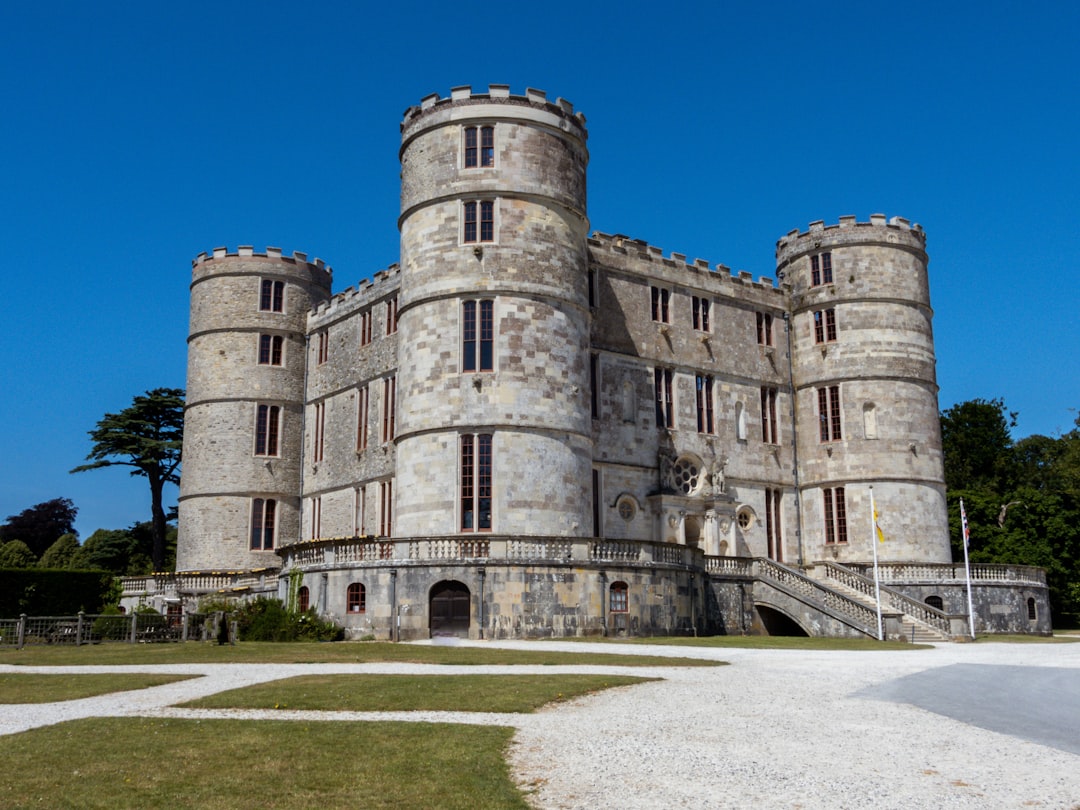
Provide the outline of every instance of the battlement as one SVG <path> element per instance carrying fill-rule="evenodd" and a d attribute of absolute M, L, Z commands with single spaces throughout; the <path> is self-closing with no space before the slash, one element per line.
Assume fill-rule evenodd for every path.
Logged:
<path fill-rule="evenodd" d="M 871 236 L 872 230 L 881 230 L 895 234 L 892 239 L 885 237 L 880 241 L 896 241 L 898 236 L 925 249 L 926 235 L 921 225 L 898 216 L 888 218 L 883 214 L 872 214 L 868 222 L 859 222 L 855 216 L 840 216 L 837 224 L 827 225 L 822 221 L 811 222 L 805 232 L 796 228 L 777 240 L 776 257 L 793 250 L 796 243 L 806 241 L 819 242 L 823 240 L 856 241 L 864 239 L 876 240 L 881 237 Z"/>
<path fill-rule="evenodd" d="M 324 272 L 332 276 L 332 269 L 321 259 L 317 257 L 309 261 L 306 252 L 295 251 L 291 256 L 283 255 L 280 247 L 267 247 L 263 253 L 256 252 L 252 246 L 242 246 L 237 247 L 236 252 L 230 253 L 227 247 L 216 247 L 210 253 L 200 252 L 192 262 L 193 269 L 204 263 L 226 258 L 262 258 L 279 260 L 296 264 L 304 264 Z"/>
<path fill-rule="evenodd" d="M 677 271 L 682 270 L 691 273 L 706 273 L 716 279 L 737 284 L 748 284 L 767 289 L 777 289 L 771 278 L 763 276 L 754 283 L 751 272 L 743 271 L 733 273 L 730 267 L 720 263 L 713 265 L 708 261 L 698 258 L 688 261 L 686 255 L 674 252 L 665 257 L 662 249 L 644 241 L 619 234 L 611 235 L 596 231 L 592 233 L 588 241 L 590 249 L 595 253 L 607 253 L 613 256 L 626 256 L 650 262 L 656 262 L 663 266 Z"/>
<path fill-rule="evenodd" d="M 375 272 L 371 279 L 361 279 L 356 286 L 351 286 L 320 303 L 311 312 L 311 316 L 322 322 L 356 310 L 377 300 L 385 294 L 395 291 L 400 283 L 400 267 L 396 262 L 386 268 Z"/>
<path fill-rule="evenodd" d="M 546 91 L 533 88 L 527 88 L 524 95 L 515 95 L 511 94 L 509 85 L 491 84 L 486 92 L 474 92 L 469 85 L 450 88 L 450 97 L 440 97 L 438 93 L 431 94 L 423 98 L 419 105 L 411 106 L 404 111 L 401 126 L 402 131 L 420 118 L 432 112 L 454 106 L 473 104 L 490 104 L 513 105 L 543 109 L 563 119 L 574 122 L 584 131 L 586 120 L 584 114 L 580 112 L 575 113 L 572 103 L 563 98 L 559 97 L 552 101 L 548 100 Z"/>

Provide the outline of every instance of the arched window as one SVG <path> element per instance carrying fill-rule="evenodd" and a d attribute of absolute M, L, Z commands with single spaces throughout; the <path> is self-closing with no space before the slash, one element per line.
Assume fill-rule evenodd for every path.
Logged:
<path fill-rule="evenodd" d="M 944 608 L 942 597 L 935 595 L 930 595 L 925 600 L 925 604 L 938 610 L 943 610 Z"/>
<path fill-rule="evenodd" d="M 309 602 L 310 596 L 308 586 L 302 586 L 299 590 L 297 595 L 298 597 L 298 607 L 301 612 L 307 611 L 309 608 Z"/>
<path fill-rule="evenodd" d="M 1027 600 L 1027 613 L 1029 621 L 1037 621 L 1037 611 L 1035 599 L 1030 597 Z"/>
<path fill-rule="evenodd" d="M 347 593 L 347 613 L 364 613 L 366 610 L 366 590 L 363 584 L 359 583 L 353 583 L 348 586 Z"/>
<path fill-rule="evenodd" d="M 611 584 L 610 589 L 610 595 L 609 608 L 611 613 L 625 613 L 628 609 L 628 584 L 622 581 L 618 581 Z"/>

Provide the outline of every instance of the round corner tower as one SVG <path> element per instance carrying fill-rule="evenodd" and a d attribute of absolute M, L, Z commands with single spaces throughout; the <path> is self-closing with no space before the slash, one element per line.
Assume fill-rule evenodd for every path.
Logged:
<path fill-rule="evenodd" d="M 868 223 L 842 216 L 838 225 L 811 224 L 808 232 L 793 231 L 777 242 L 777 275 L 790 292 L 793 382 L 797 394 L 796 417 L 804 553 L 807 560 L 868 561 L 872 556 L 871 488 L 885 542 L 876 548 L 882 561 L 947 562 L 951 560 L 946 508 L 925 233 L 902 218 L 873 215 Z"/>
<path fill-rule="evenodd" d="M 240 247 L 234 255 L 221 248 L 193 260 L 182 479 L 180 484 L 177 571 L 272 567 L 280 563 L 273 549 L 298 537 L 299 524 L 307 322 L 309 310 L 330 297 L 331 270 L 317 258 L 312 264 L 302 252 L 282 257 L 280 249 L 268 248 L 265 254 L 256 254 L 251 247 Z"/>
<path fill-rule="evenodd" d="M 591 424 L 581 401 L 588 384 L 589 311 L 587 297 L 586 133 L 583 116 L 562 99 L 551 103 L 540 90 L 512 96 L 507 86 L 493 84 L 485 94 L 454 87 L 449 98 L 430 96 L 406 112 L 401 128 L 401 286 L 399 328 L 402 352 L 399 369 L 399 417 L 397 438 L 395 534 L 406 536 L 486 532 L 523 535 L 585 536 L 591 533 Z"/>

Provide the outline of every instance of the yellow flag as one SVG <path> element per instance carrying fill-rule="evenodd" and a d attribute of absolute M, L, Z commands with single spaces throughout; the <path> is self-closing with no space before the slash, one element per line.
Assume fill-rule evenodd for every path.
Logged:
<path fill-rule="evenodd" d="M 879 525 L 878 520 L 879 516 L 875 506 L 873 514 L 874 522 L 874 526 L 878 539 L 880 543 L 885 543 L 885 537 L 882 530 Z"/>

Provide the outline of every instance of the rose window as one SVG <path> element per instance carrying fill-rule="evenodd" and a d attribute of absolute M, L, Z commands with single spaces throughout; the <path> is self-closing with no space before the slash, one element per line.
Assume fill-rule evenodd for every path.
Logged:
<path fill-rule="evenodd" d="M 689 458 L 683 457 L 676 462 L 672 469 L 672 477 L 675 488 L 680 490 L 687 495 L 694 494 L 699 488 L 701 477 L 701 471 L 699 465 Z"/>

